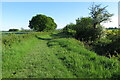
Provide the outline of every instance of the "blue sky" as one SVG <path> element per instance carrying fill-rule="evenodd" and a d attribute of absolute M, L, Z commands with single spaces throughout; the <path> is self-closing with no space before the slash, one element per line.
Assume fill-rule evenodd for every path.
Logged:
<path fill-rule="evenodd" d="M 70 23 L 75 23 L 75 20 L 80 17 L 85 17 L 89 16 L 89 12 L 88 8 L 92 5 L 92 2 L 2 2 L 2 30 L 9 30 L 11 28 L 16 28 L 20 29 L 21 27 L 26 29 L 30 29 L 28 28 L 29 22 L 30 19 L 31 21 L 31 18 L 37 14 L 43 14 L 49 16 L 53 18 L 57 24 L 57 28 L 61 28 L 66 27 L 64 26 Z M 114 16 L 112 18 L 113 22 L 111 23 L 109 23 L 103 24 L 107 27 L 116 26 L 117 28 L 118 22 L 117 24 L 118 12 L 118 3 L 116 2 L 96 2 L 96 4 L 97 4 L 101 3 L 104 6 L 108 5 L 107 9 L 109 12 L 114 14 Z"/>

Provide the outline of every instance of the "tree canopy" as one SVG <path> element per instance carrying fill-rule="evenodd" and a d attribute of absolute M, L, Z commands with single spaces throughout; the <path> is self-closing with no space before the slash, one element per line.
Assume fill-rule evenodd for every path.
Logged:
<path fill-rule="evenodd" d="M 54 30 L 57 26 L 58 25 L 54 22 L 54 18 L 53 20 L 52 18 L 45 15 L 39 14 L 37 15 L 32 17 L 32 18 L 29 22 L 29 26 L 28 27 L 36 31 L 45 31 Z"/>
<path fill-rule="evenodd" d="M 95 5 L 94 4 L 89 8 L 90 12 L 90 15 L 92 16 L 88 17 L 84 17 L 76 19 L 76 24 L 65 25 L 67 26 L 63 29 L 64 33 L 66 32 L 66 33 L 70 32 L 71 29 L 76 31 L 73 32 L 76 32 L 75 35 L 76 38 L 83 41 L 95 41 L 97 39 L 101 38 L 101 37 L 103 34 L 103 28 L 101 24 L 99 23 L 105 22 L 110 20 L 110 16 L 111 17 L 114 15 L 112 14 L 111 14 L 106 10 L 107 6 L 103 7 L 101 7 L 101 4 Z"/>
<path fill-rule="evenodd" d="M 91 18 L 93 18 L 93 25 L 95 29 L 97 26 L 97 24 L 99 24 L 103 22 L 109 21 L 110 19 L 111 16 L 112 18 L 113 14 L 111 14 L 105 9 L 109 6 L 101 7 L 101 4 L 96 5 L 94 4 L 89 8 L 90 12 Z"/>

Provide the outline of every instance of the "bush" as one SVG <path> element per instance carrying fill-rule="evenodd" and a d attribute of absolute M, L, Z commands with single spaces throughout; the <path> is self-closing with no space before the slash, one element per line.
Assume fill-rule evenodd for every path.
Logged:
<path fill-rule="evenodd" d="M 107 29 L 106 34 L 106 38 L 102 38 L 97 40 L 93 43 L 92 42 L 95 51 L 99 54 L 102 55 L 107 55 L 114 56 L 112 55 L 117 56 L 118 56 L 119 53 L 120 55 L 120 42 L 119 44 L 120 40 L 120 31 L 119 33 L 120 30 L 112 31 L 108 31 Z"/>
<path fill-rule="evenodd" d="M 106 38 L 101 38 L 103 39 L 99 39 L 95 41 L 92 43 L 93 49 L 94 51 L 100 55 L 106 55 L 107 52 L 108 54 L 108 48 L 110 48 L 110 46 L 108 46 L 112 41 Z"/>
<path fill-rule="evenodd" d="M 101 25 L 97 25 L 96 29 L 95 27 L 94 29 L 93 23 L 93 19 L 89 17 L 84 17 L 86 18 L 81 18 L 80 20 L 79 17 L 76 21 L 76 35 L 75 35 L 77 39 L 81 40 L 82 41 L 88 41 L 86 42 L 91 41 L 95 41 L 97 39 L 101 37 L 102 31 L 103 29 Z"/>
<path fill-rule="evenodd" d="M 19 31 L 19 29 L 9 29 L 9 31 Z"/>
<path fill-rule="evenodd" d="M 75 28 L 75 24 L 71 23 L 67 25 L 63 28 L 63 33 L 65 33 L 69 35 L 75 36 L 76 33 Z"/>

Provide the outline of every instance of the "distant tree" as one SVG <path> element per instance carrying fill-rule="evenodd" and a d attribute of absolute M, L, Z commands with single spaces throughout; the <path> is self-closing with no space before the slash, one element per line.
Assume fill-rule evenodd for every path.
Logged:
<path fill-rule="evenodd" d="M 9 31 L 19 31 L 19 29 L 9 29 Z"/>
<path fill-rule="evenodd" d="M 112 29 L 119 29 L 116 27 L 108 27 L 110 28 L 105 28 L 109 30 Z"/>
<path fill-rule="evenodd" d="M 98 24 L 102 23 L 103 22 L 109 21 L 110 19 L 111 16 L 112 18 L 113 14 L 111 14 L 105 9 L 109 6 L 101 7 L 101 4 L 97 5 L 93 4 L 89 9 L 90 10 L 90 14 L 93 19 L 93 24 L 94 28 L 96 28 Z"/>
<path fill-rule="evenodd" d="M 75 30 L 75 28 L 76 24 L 70 23 L 71 24 L 67 24 L 63 29 L 63 32 L 66 33 L 68 33 L 68 29 Z"/>
<path fill-rule="evenodd" d="M 36 31 L 45 31 L 54 30 L 57 26 L 55 22 L 53 21 L 55 20 L 50 17 L 48 17 L 45 15 L 39 14 L 33 17 L 32 18 L 29 22 L 29 26 L 28 27 Z"/>
<path fill-rule="evenodd" d="M 69 34 L 70 35 L 75 36 L 76 33 L 75 28 L 76 24 L 70 23 L 71 24 L 67 24 L 63 29 L 63 33 Z"/>
<path fill-rule="evenodd" d="M 24 32 L 33 32 L 33 30 L 31 29 L 27 29 L 21 28 L 21 30 L 19 31 Z"/>
<path fill-rule="evenodd" d="M 67 29 L 68 28 L 74 30 L 76 25 L 77 24 L 69 23 L 71 24 L 67 24 L 63 29 Z"/>
<path fill-rule="evenodd" d="M 21 29 L 21 31 L 24 31 L 25 30 L 22 26 Z"/>

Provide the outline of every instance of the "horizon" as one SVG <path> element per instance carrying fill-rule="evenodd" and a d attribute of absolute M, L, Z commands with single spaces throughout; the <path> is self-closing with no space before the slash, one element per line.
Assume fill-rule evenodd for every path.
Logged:
<path fill-rule="evenodd" d="M 28 24 L 29 26 L 29 20 L 31 20 L 33 16 L 37 15 L 38 14 L 42 14 L 53 18 L 57 25 L 57 29 L 60 29 L 66 26 L 67 24 L 74 23 L 77 18 L 86 17 L 90 16 L 88 8 L 94 3 L 92 2 L 2 2 L 2 27 L 1 31 L 8 31 L 10 29 L 14 29 L 12 28 L 19 29 L 23 28 L 25 29 L 29 29 Z M 107 6 L 108 4 L 108 7 L 106 8 L 108 12 L 115 14 L 113 15 L 115 16 L 111 17 L 112 21 L 111 23 L 107 23 L 101 24 L 105 26 L 105 28 L 112 27 L 117 27 L 118 29 L 118 3 L 116 2 L 95 2 L 95 4 L 102 4 L 102 6 Z M 8 14 L 9 12 L 9 16 Z"/>

